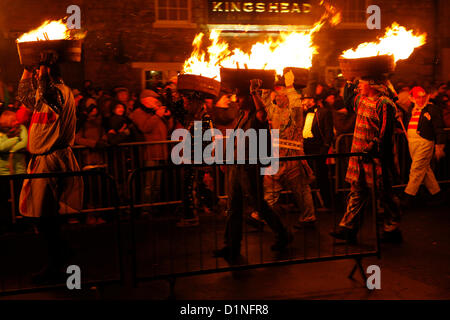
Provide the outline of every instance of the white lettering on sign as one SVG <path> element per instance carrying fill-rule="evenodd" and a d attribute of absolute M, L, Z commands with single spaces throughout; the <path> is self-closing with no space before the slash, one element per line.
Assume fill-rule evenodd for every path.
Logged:
<path fill-rule="evenodd" d="M 214 1 L 212 4 L 212 12 L 244 12 L 251 13 L 251 12 L 262 13 L 266 12 L 273 13 L 311 13 L 311 4 L 307 3 L 298 3 L 276 2 L 271 2 L 267 3 L 261 2 L 253 3 L 255 2 L 245 2 Z"/>

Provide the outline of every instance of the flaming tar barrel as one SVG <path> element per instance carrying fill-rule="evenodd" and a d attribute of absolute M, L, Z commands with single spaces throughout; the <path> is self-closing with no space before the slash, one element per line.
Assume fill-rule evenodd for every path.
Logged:
<path fill-rule="evenodd" d="M 221 83 L 216 80 L 209 78 L 197 75 L 189 74 L 178 74 L 177 89 L 178 91 L 187 93 L 192 92 L 197 92 L 202 93 L 209 97 L 216 97 L 219 95 Z"/>
<path fill-rule="evenodd" d="M 221 79 L 222 87 L 229 90 L 237 89 L 241 93 L 245 94 L 249 94 L 250 90 L 250 80 L 254 79 L 258 79 L 262 80 L 262 89 L 273 89 L 275 82 L 275 78 L 276 74 L 275 70 L 268 70 L 246 69 L 239 69 L 221 68 Z"/>
<path fill-rule="evenodd" d="M 378 78 L 385 77 L 394 71 L 395 67 L 394 57 L 391 55 L 380 55 L 371 57 L 351 59 L 339 58 L 339 62 L 343 76 L 348 80 L 353 79 L 357 77 L 366 78 Z"/>
<path fill-rule="evenodd" d="M 37 65 L 40 60 L 40 52 L 47 50 L 53 50 L 57 52 L 59 62 L 80 62 L 81 60 L 82 44 L 83 40 L 44 40 L 42 41 L 18 42 L 17 44 L 20 61 L 21 64 L 27 66 Z"/>

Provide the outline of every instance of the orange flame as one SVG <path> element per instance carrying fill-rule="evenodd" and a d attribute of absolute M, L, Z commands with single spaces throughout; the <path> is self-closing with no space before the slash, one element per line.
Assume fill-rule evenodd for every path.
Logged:
<path fill-rule="evenodd" d="M 328 21 L 333 25 L 338 24 L 341 20 L 341 14 L 332 6 L 329 3 L 321 1 L 325 8 L 325 12 L 318 22 L 308 31 L 298 32 L 282 32 L 274 41 L 270 38 L 262 42 L 255 43 L 251 48 L 250 52 L 245 52 L 238 48 L 230 50 L 228 43 L 220 38 L 220 30 L 211 30 L 209 38 L 211 44 L 207 49 L 207 54 L 201 47 L 204 33 L 197 34 L 193 42 L 193 51 L 190 57 L 184 63 L 183 73 L 195 74 L 215 79 L 220 81 L 220 68 L 241 68 L 275 70 L 281 76 L 285 67 L 311 68 L 313 55 L 317 53 L 317 47 L 313 44 L 312 36 L 321 29 L 324 24 Z"/>
<path fill-rule="evenodd" d="M 52 21 L 46 20 L 42 25 L 35 29 L 29 32 L 22 35 L 16 42 L 29 42 L 33 41 L 54 40 L 58 40 L 69 39 L 70 35 L 70 31 L 67 27 L 65 23 L 61 20 L 56 21 Z"/>
<path fill-rule="evenodd" d="M 395 22 L 390 27 L 386 28 L 385 36 L 379 38 L 377 42 L 368 42 L 360 44 L 355 50 L 351 49 L 344 51 L 342 55 L 343 58 L 351 59 L 375 56 L 380 55 L 393 55 L 395 61 L 406 59 L 411 55 L 415 48 L 419 47 L 426 43 L 426 33 L 415 35 L 412 30 L 405 30 L 407 29 Z"/>

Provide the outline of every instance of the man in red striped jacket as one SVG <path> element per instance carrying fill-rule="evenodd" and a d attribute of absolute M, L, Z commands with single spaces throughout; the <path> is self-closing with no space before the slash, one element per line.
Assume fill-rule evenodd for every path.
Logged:
<path fill-rule="evenodd" d="M 381 239 L 386 242 L 402 242 L 402 236 L 399 229 L 400 215 L 400 210 L 392 196 L 392 179 L 390 170 L 393 164 L 393 133 L 395 121 L 396 107 L 393 101 L 389 98 L 391 94 L 386 86 L 387 81 L 369 79 L 358 81 L 358 91 L 355 84 L 349 83 L 345 87 L 344 97 L 346 106 L 354 109 L 357 114 L 351 152 L 368 152 L 373 158 L 373 163 L 361 157 L 350 157 L 346 177 L 346 181 L 352 185 L 348 199 L 346 212 L 340 222 L 338 229 L 329 234 L 334 237 L 356 243 L 356 235 L 360 226 L 361 217 L 369 201 L 369 187 L 375 184 L 378 196 L 384 209 L 384 232 Z M 375 177 L 372 171 L 375 164 Z"/>
<path fill-rule="evenodd" d="M 435 106 L 428 102 L 429 96 L 422 87 L 416 86 L 410 91 L 410 100 L 414 103 L 414 107 L 409 115 L 410 118 L 407 127 L 407 135 L 409 148 L 412 161 L 408 183 L 401 203 L 405 206 L 409 206 L 413 198 L 417 193 L 421 184 L 423 183 L 435 200 L 439 198 L 440 189 L 430 165 L 431 160 L 433 156 L 433 152 L 438 160 L 445 156 L 444 151 L 446 136 L 443 129 L 444 126 L 440 110 Z"/>

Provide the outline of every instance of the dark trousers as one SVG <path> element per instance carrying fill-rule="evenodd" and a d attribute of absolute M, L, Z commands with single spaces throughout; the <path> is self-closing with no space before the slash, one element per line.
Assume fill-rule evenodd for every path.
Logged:
<path fill-rule="evenodd" d="M 308 163 L 314 172 L 316 179 L 317 186 L 320 190 L 320 193 L 324 202 L 324 207 L 331 207 L 331 196 L 329 175 L 328 171 L 328 167 L 326 163 L 326 158 L 318 159 L 308 160 Z M 312 143 L 308 143 L 305 138 L 304 145 L 304 149 L 305 155 L 310 155 L 327 154 L 324 149 L 323 145 Z"/>
<path fill-rule="evenodd" d="M 358 230 L 362 223 L 363 213 L 369 202 L 370 196 L 370 190 L 366 183 L 364 171 L 361 174 L 359 181 L 356 181 L 351 184 L 351 190 L 348 198 L 347 209 L 339 225 L 342 227 Z M 382 167 L 383 173 L 382 180 L 379 186 L 377 186 L 377 196 L 384 210 L 384 231 L 388 232 L 393 231 L 399 227 L 401 213 L 399 207 L 393 198 L 392 181 L 392 176 L 386 166 Z"/>
<path fill-rule="evenodd" d="M 189 166 L 184 168 L 184 201 L 183 199 L 184 207 L 184 219 L 193 219 L 196 215 L 196 211 L 201 208 L 206 207 L 211 210 L 218 202 L 218 198 L 212 190 L 208 189 L 203 180 L 206 173 L 204 168 L 197 168 Z"/>
<path fill-rule="evenodd" d="M 257 208 L 258 192 L 261 203 L 259 210 L 260 215 L 267 223 L 276 236 L 276 240 L 282 240 L 287 238 L 287 231 L 280 219 L 263 198 L 263 180 L 259 170 L 256 166 L 249 166 L 237 165 L 226 167 L 230 169 L 231 194 L 229 194 L 230 200 L 230 209 L 226 224 L 225 237 L 225 245 L 230 247 L 234 250 L 240 250 L 240 246 L 242 238 L 242 233 L 244 200 L 248 201 L 248 205 Z M 260 188 L 256 187 L 259 182 Z"/>
<path fill-rule="evenodd" d="M 194 188 L 195 188 L 194 184 L 196 179 L 197 171 L 198 169 L 187 165 L 184 169 L 184 176 L 183 174 L 184 180 L 183 193 L 184 193 L 183 197 L 184 219 L 191 219 L 195 217 L 194 208 L 195 210 Z"/>
<path fill-rule="evenodd" d="M 68 251 L 68 247 L 65 241 L 62 236 L 62 231 L 63 217 L 57 215 L 57 216 L 34 218 L 28 218 L 36 224 L 39 232 L 39 234 L 45 245 L 48 251 L 48 256 L 46 266 L 49 269 L 53 271 L 63 271 L 66 262 L 69 255 L 67 251 Z"/>

